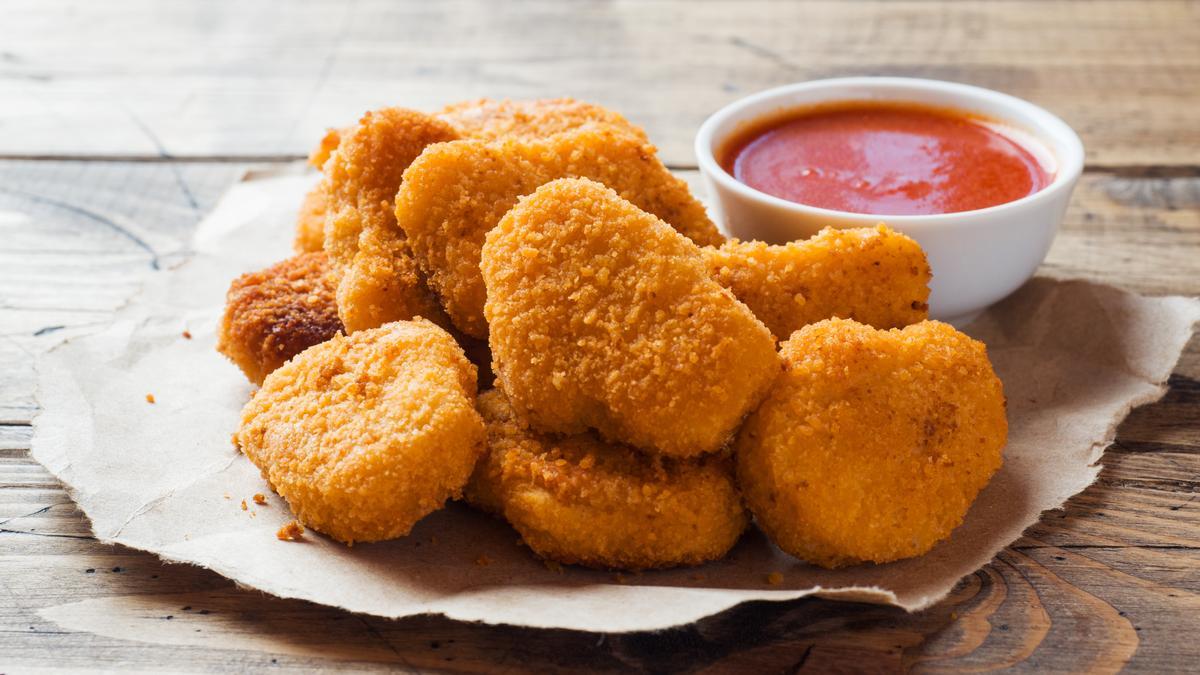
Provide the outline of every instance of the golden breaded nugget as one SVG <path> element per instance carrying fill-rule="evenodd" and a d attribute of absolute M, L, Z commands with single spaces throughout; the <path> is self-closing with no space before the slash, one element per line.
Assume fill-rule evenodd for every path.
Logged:
<path fill-rule="evenodd" d="M 487 425 L 488 448 L 465 491 L 466 500 L 506 518 L 536 554 L 558 562 L 606 568 L 639 569 L 692 565 L 721 558 L 735 544 L 749 521 L 734 483 L 729 457 L 710 456 L 690 461 L 649 457 L 623 445 L 608 443 L 589 433 L 557 439 L 522 429 L 503 394 L 496 389 L 480 395 L 477 404 Z"/>
<path fill-rule="evenodd" d="M 244 409 L 235 441 L 275 490 L 287 500 L 299 522 L 346 544 L 405 536 L 419 519 L 441 507 L 447 499 L 460 495 L 485 444 L 485 427 L 474 407 L 475 370 L 448 333 L 426 320 L 400 321 L 337 338 L 307 350 L 271 374 Z"/>
<path fill-rule="evenodd" d="M 290 258 L 257 272 L 245 274 L 233 281 L 227 295 L 226 307 L 218 332 L 217 349 L 235 363 L 253 383 L 260 384 L 266 376 L 294 356 L 311 346 L 327 341 L 342 330 L 334 299 L 334 284 L 325 253 L 307 253 Z"/>
<path fill-rule="evenodd" d="M 931 271 L 921 247 L 910 238 L 879 224 L 876 228 L 838 229 L 826 228 L 810 239 L 781 245 L 770 245 L 760 242 L 730 241 L 717 248 L 704 248 L 705 259 L 714 278 L 748 306 L 779 340 L 786 340 L 796 329 L 827 318 L 849 318 L 879 328 L 901 327 L 927 319 Z"/>
<path fill-rule="evenodd" d="M 294 248 L 299 253 L 321 251 L 324 245 L 324 230 L 328 200 L 328 185 L 322 180 L 310 190 L 305 199 L 298 214 Z M 319 170 L 323 168 L 331 154 L 337 149 L 343 135 L 347 135 L 353 131 L 353 127 L 344 129 L 329 129 L 309 155 L 308 163 Z"/>
<path fill-rule="evenodd" d="M 452 126 L 464 137 L 494 140 L 504 136 L 540 138 L 576 128 L 590 122 L 603 122 L 623 127 L 644 138 L 644 131 L 617 113 L 602 107 L 567 98 L 520 101 L 481 99 L 450 105 L 435 115 Z M 298 216 L 295 246 L 296 252 L 323 251 L 327 186 L 319 184 L 308 193 Z M 342 129 L 329 129 L 308 157 L 309 164 L 320 170 L 341 142 L 341 137 L 353 134 L 354 126 Z"/>
<path fill-rule="evenodd" d="M 619 128 L 605 125 L 592 125 L 539 140 L 508 139 L 490 143 L 470 140 L 431 146 L 410 166 L 396 200 L 396 218 L 407 234 L 414 254 L 457 328 L 470 335 L 486 338 L 488 328 L 482 314 L 486 293 L 479 273 L 480 251 L 485 235 L 521 196 L 554 179 L 565 177 L 586 177 L 605 184 L 642 209 L 656 215 L 699 244 L 715 244 L 723 240 L 698 201 L 691 196 L 685 183 L 669 173 L 656 156 L 653 146 Z"/>
<path fill-rule="evenodd" d="M 686 457 L 716 451 L 724 444 L 745 415 L 758 403 L 781 368 L 769 330 L 708 274 L 697 246 L 652 215 L 642 211 L 605 186 L 587 179 L 562 179 L 548 183 L 520 201 L 487 236 L 481 265 L 488 298 L 485 312 L 491 328 L 490 343 L 498 381 L 519 417 L 543 432 L 578 433 L 593 427 L 612 440 L 673 456 Z"/>
<path fill-rule="evenodd" d="M 396 223 L 392 204 L 406 168 L 427 145 L 456 138 L 457 134 L 448 124 L 419 112 L 396 108 L 386 108 L 366 113 L 351 133 L 343 135 L 337 150 L 324 167 L 328 190 L 327 218 L 325 228 L 325 246 L 338 278 L 337 300 L 340 317 L 349 332 L 375 327 L 391 321 L 421 316 L 439 323 L 448 323 L 436 299 L 430 292 L 408 249 L 403 232 Z"/>
<path fill-rule="evenodd" d="M 989 362 L 984 345 L 940 322 L 927 321 L 901 329 L 879 330 L 848 320 L 834 318 L 804 327 L 781 345 L 786 368 L 759 409 L 746 420 L 735 443 L 739 486 L 760 527 L 785 552 L 827 568 L 867 561 L 881 563 L 924 554 L 958 526 L 978 493 L 1001 465 L 1007 430 L 1003 389 Z"/>
<path fill-rule="evenodd" d="M 542 138 L 597 122 L 624 128 L 645 140 L 645 132 L 618 113 L 600 106 L 568 98 L 514 101 L 483 99 L 452 104 L 434 115 L 452 124 L 464 138 L 495 140 L 506 137 L 520 137 L 528 139 Z"/>
<path fill-rule="evenodd" d="M 342 129 L 328 129 L 318 144 L 310 153 L 308 159 L 308 163 L 319 170 L 323 168 L 328 159 L 338 147 L 343 136 L 348 135 L 353 131 L 353 127 L 349 127 Z"/>
<path fill-rule="evenodd" d="M 324 181 L 320 181 L 307 193 L 298 213 L 293 247 L 297 253 L 316 252 L 323 251 L 324 241 L 324 229 L 328 199 L 328 191 Z"/>

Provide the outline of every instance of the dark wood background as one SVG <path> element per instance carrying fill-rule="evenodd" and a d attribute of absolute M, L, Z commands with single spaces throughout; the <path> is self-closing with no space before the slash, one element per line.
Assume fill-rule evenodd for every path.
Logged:
<path fill-rule="evenodd" d="M 321 1 L 5 0 L 0 6 L 0 586 L 0 672 L 34 668 L 252 671 L 390 668 L 474 671 L 689 670 L 693 671 L 916 670 L 1186 671 L 1200 660 L 1200 339 L 1190 343 L 1163 401 L 1135 412 L 1121 427 L 1098 482 L 1037 525 L 936 607 L 921 613 L 825 601 L 746 605 L 688 627 L 651 634 L 609 635 L 477 626 L 431 617 L 387 621 L 259 595 L 204 570 L 163 564 L 151 555 L 98 544 L 61 486 L 27 455 L 34 404 L 32 360 L 37 353 L 110 317 L 153 265 L 183 256 L 193 227 L 245 167 L 300 159 L 326 126 L 345 124 L 370 107 L 391 104 L 429 109 L 472 96 L 575 96 L 612 106 L 646 127 L 672 169 L 693 178 L 692 135 L 702 119 L 725 102 L 765 87 L 819 77 L 859 74 L 913 75 L 969 82 L 1023 96 L 1058 113 L 1080 132 L 1088 149 L 1088 168 L 1042 274 L 1100 280 L 1144 293 L 1200 295 L 1200 3 L 1175 1 L 1087 2 L 736 2 L 457 2 Z"/>

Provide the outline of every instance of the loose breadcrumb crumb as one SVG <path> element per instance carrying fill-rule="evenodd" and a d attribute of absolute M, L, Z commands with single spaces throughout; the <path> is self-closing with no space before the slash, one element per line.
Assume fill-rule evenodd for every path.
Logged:
<path fill-rule="evenodd" d="M 298 541 L 302 539 L 305 529 L 299 522 L 292 520 L 285 524 L 277 531 L 276 535 L 279 540 L 288 541 Z"/>
<path fill-rule="evenodd" d="M 247 511 L 248 507 L 247 503 L 245 499 L 241 500 L 240 506 L 243 511 Z"/>
<path fill-rule="evenodd" d="M 182 332 L 182 336 L 186 339 L 192 339 L 192 335 L 189 330 L 185 330 Z"/>
<path fill-rule="evenodd" d="M 151 404 L 155 404 L 156 402 L 154 395 L 150 393 L 147 393 L 145 398 L 147 402 Z"/>
<path fill-rule="evenodd" d="M 775 571 L 770 573 L 766 576 L 766 580 L 769 585 L 776 586 L 780 585 L 784 579 L 783 574 L 777 571 Z"/>
<path fill-rule="evenodd" d="M 257 493 L 253 495 L 253 500 L 256 504 L 261 505 L 266 505 L 266 500 L 265 496 L 261 493 Z"/>

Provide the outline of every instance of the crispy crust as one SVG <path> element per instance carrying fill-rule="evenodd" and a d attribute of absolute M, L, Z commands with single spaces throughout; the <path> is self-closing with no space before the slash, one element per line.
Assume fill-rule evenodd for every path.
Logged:
<path fill-rule="evenodd" d="M 730 241 L 717 248 L 705 247 L 704 252 L 709 270 L 717 281 L 728 288 L 761 319 L 778 339 L 784 340 L 801 327 L 828 318 L 847 318 L 879 328 L 903 327 L 927 319 L 931 271 L 923 252 L 915 241 L 882 225 L 873 228 L 843 229 L 827 228 L 808 240 L 770 246 L 761 242 Z"/>
<path fill-rule="evenodd" d="M 342 129 L 327 129 L 325 134 L 311 152 L 308 158 L 308 163 L 319 170 L 323 168 L 329 158 L 338 147 L 343 136 L 348 135 L 352 132 L 353 127 L 349 127 Z"/>
<path fill-rule="evenodd" d="M 455 127 L 462 137 L 486 140 L 495 140 L 506 137 L 520 137 L 530 139 L 543 138 L 591 123 L 604 123 L 623 128 L 646 140 L 645 132 L 618 113 L 600 106 L 568 98 L 512 101 L 514 100 L 479 99 L 448 105 L 435 115 Z"/>
<path fill-rule="evenodd" d="M 434 115 L 452 126 L 460 136 L 492 140 L 506 136 L 539 138 L 570 130 L 591 122 L 603 122 L 623 127 L 644 138 L 644 131 L 617 113 L 605 108 L 567 98 L 520 101 L 480 99 L 450 105 Z M 319 182 L 306 196 L 298 215 L 294 247 L 297 253 L 323 251 L 327 202 L 329 198 L 327 185 Z M 329 128 L 310 154 L 307 162 L 320 171 L 345 137 L 354 134 L 355 126 L 339 129 Z"/>
<path fill-rule="evenodd" d="M 287 500 L 300 523 L 346 543 L 383 540 L 407 534 L 415 522 L 461 493 L 484 446 L 484 424 L 474 408 L 475 370 L 447 332 L 425 320 L 398 322 L 334 339 L 308 350 L 271 374 L 244 409 L 235 441 L 272 487 Z"/>
<path fill-rule="evenodd" d="M 227 294 L 226 308 L 218 332 L 217 349 L 235 363 L 253 383 L 260 384 L 266 376 L 294 356 L 311 346 L 329 340 L 342 329 L 333 296 L 334 286 L 326 256 L 322 253 L 306 253 L 284 260 L 261 271 L 245 274 L 233 281 Z"/>
<path fill-rule="evenodd" d="M 396 224 L 392 204 L 406 168 L 429 144 L 455 139 L 458 135 L 448 124 L 423 113 L 397 108 L 387 108 L 366 113 L 355 128 L 343 136 L 337 150 L 323 167 L 329 191 L 324 245 L 338 278 L 337 299 L 339 314 L 349 332 L 370 328 L 392 321 L 422 316 L 445 326 L 449 323 L 410 254 L 403 231 Z"/>
<path fill-rule="evenodd" d="M 408 236 L 414 254 L 456 326 L 469 335 L 485 338 L 488 330 L 482 310 L 487 295 L 479 272 L 480 252 L 486 234 L 519 199 L 541 185 L 561 177 L 587 177 L 612 187 L 623 197 L 667 222 L 701 246 L 723 241 L 701 204 L 691 196 L 685 183 L 669 173 L 656 156 L 654 147 L 621 127 L 591 124 L 544 139 L 532 140 L 509 138 L 494 142 L 467 140 L 431 146 L 410 166 L 396 200 L 396 218 Z"/>
<path fill-rule="evenodd" d="M 739 486 L 760 527 L 784 551 L 827 568 L 867 561 L 881 563 L 924 554 L 960 524 L 973 500 L 1000 466 L 1007 433 L 1004 393 L 987 357 L 985 346 L 943 323 L 929 321 L 883 332 L 849 320 L 833 319 L 806 326 L 781 345 L 786 369 L 758 410 L 744 423 L 735 445 Z"/>
<path fill-rule="evenodd" d="M 324 181 L 320 181 L 307 193 L 298 212 L 293 247 L 297 253 L 318 252 L 323 251 L 324 241 L 324 229 L 328 200 L 328 189 Z"/>
<path fill-rule="evenodd" d="M 589 433 L 557 439 L 522 429 L 501 391 L 493 390 L 480 395 L 477 405 L 487 425 L 488 451 L 478 465 L 464 494 L 471 503 L 507 518 L 534 552 L 557 562 L 605 568 L 638 569 L 698 564 L 723 557 L 738 539 L 749 521 L 732 479 L 732 467 L 728 457 L 711 456 L 697 460 L 674 460 L 648 457 L 627 446 L 608 443 Z"/>
<path fill-rule="evenodd" d="M 298 213 L 296 232 L 294 242 L 294 250 L 298 253 L 322 251 L 324 244 L 324 228 L 329 197 L 328 186 L 323 179 L 308 192 Z M 343 129 L 328 129 L 323 137 L 310 153 L 307 163 L 321 171 L 340 143 L 343 136 L 353 132 L 353 126 Z"/>
<path fill-rule="evenodd" d="M 482 271 L 487 290 L 486 316 L 491 328 L 490 342 L 497 378 L 519 417 L 541 431 L 576 434 L 593 427 L 610 439 L 672 456 L 687 457 L 715 451 L 725 444 L 741 419 L 758 403 L 781 368 L 770 333 L 740 302 L 708 276 L 697 246 L 658 219 L 619 197 L 614 191 L 587 179 L 562 179 L 548 183 L 520 201 L 487 236 L 482 255 Z"/>

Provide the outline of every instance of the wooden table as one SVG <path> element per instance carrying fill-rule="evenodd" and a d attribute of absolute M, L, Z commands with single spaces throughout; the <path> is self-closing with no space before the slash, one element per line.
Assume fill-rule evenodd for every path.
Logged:
<path fill-rule="evenodd" d="M 695 168 L 689 142 L 701 119 L 725 102 L 771 85 L 828 76 L 859 74 L 913 75 L 970 82 L 1023 96 L 1060 114 L 1084 136 L 1089 166 L 1042 274 L 1100 280 L 1147 293 L 1200 294 L 1200 5 L 1188 2 L 682 2 L 359 2 L 7 0 L 0 8 L 0 580 L 0 672 L 45 669 L 231 670 L 382 668 L 474 670 L 625 670 L 975 669 L 1172 671 L 1197 668 L 1200 641 L 1200 340 L 1191 341 L 1164 401 L 1137 411 L 1122 425 L 1097 483 L 1037 525 L 940 604 L 924 613 L 822 601 L 747 605 L 688 627 L 651 634 L 609 635 L 475 626 L 432 617 L 387 621 L 259 595 L 202 569 L 161 564 L 153 555 L 98 544 L 60 484 L 30 458 L 34 354 L 105 321 L 153 266 L 183 257 L 194 225 L 248 165 L 299 159 L 326 126 L 349 122 L 367 108 L 393 103 L 426 109 L 473 96 L 576 96 L 615 107 L 646 127 L 670 167 L 688 176 Z"/>

